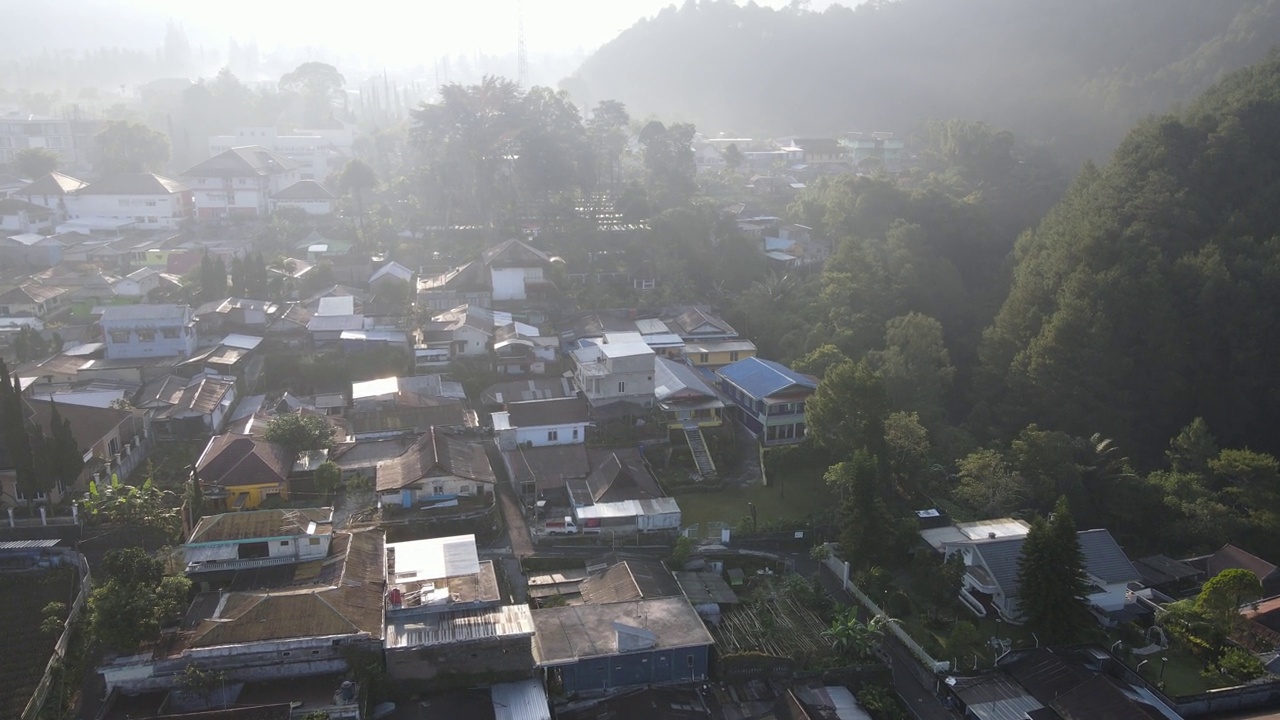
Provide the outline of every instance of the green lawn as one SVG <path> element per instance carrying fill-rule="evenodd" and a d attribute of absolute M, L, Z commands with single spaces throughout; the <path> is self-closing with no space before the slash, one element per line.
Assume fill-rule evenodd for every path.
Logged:
<path fill-rule="evenodd" d="M 799 468 L 792 471 L 771 471 L 769 487 L 756 483 L 746 487 L 734 486 L 716 492 L 679 494 L 675 496 L 681 508 L 683 525 L 701 524 L 700 531 L 705 537 L 708 522 L 723 522 L 732 525 L 750 513 L 749 502 L 756 507 L 757 519 L 760 524 L 780 519 L 802 520 L 811 515 L 820 515 L 832 509 L 832 496 L 823 478 L 825 468 Z"/>
<path fill-rule="evenodd" d="M 1198 694 L 1216 688 L 1236 684 L 1229 681 L 1214 683 L 1209 682 L 1200 674 L 1204 666 L 1203 662 L 1190 654 L 1173 647 L 1166 650 L 1142 658 L 1128 657 L 1125 662 L 1134 668 L 1144 659 L 1149 661 L 1138 671 L 1142 677 L 1153 684 L 1159 684 L 1163 678 L 1164 691 L 1167 695 L 1174 697 Z M 1162 657 L 1168 657 L 1168 663 L 1162 663 Z"/>

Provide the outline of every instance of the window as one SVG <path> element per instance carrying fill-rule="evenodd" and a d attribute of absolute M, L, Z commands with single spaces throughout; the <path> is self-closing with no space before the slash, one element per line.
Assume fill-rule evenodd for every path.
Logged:
<path fill-rule="evenodd" d="M 110 331 L 109 334 L 111 342 L 116 343 L 127 343 L 129 340 L 129 335 L 128 331 Z"/>
<path fill-rule="evenodd" d="M 108 447 L 109 455 L 114 456 L 120 452 L 120 444 L 118 438 L 111 438 L 109 442 Z"/>
<path fill-rule="evenodd" d="M 155 200 L 145 200 L 145 205 L 149 207 L 155 207 L 157 204 Z"/>
<path fill-rule="evenodd" d="M 690 668 L 694 668 L 694 656 L 691 654 L 686 654 L 686 666 Z"/>
<path fill-rule="evenodd" d="M 433 495 L 439 496 L 444 494 L 444 488 L 443 484 L 436 484 L 433 488 Z"/>
<path fill-rule="evenodd" d="M 618 381 L 618 394 L 622 394 L 626 392 L 626 385 L 625 381 Z"/>
<path fill-rule="evenodd" d="M 739 360 L 739 351 L 730 351 L 730 361 L 735 362 Z"/>
<path fill-rule="evenodd" d="M 290 651 L 284 651 L 281 653 L 281 657 L 286 658 L 290 657 L 293 653 Z"/>
<path fill-rule="evenodd" d="M 590 388 L 589 393 L 597 395 L 601 394 L 601 380 L 598 378 L 593 378 L 590 382 Z"/>
<path fill-rule="evenodd" d="M 547 441 L 558 441 L 558 430 L 551 430 L 547 432 Z"/>
<path fill-rule="evenodd" d="M 320 538 L 313 537 L 308 539 L 308 546 L 316 546 L 320 545 Z"/>
<path fill-rule="evenodd" d="M 287 540 L 283 540 L 278 544 L 282 547 L 289 547 L 290 543 L 291 542 Z"/>
<path fill-rule="evenodd" d="M 137 332 L 139 342 L 155 342 L 155 331 L 151 329 L 139 329 Z"/>
<path fill-rule="evenodd" d="M 120 199 L 118 202 L 119 205 L 123 207 L 128 207 L 130 203 L 128 199 Z"/>
<path fill-rule="evenodd" d="M 699 358 L 699 363 L 703 364 L 707 364 L 709 361 L 709 353 L 700 353 Z"/>
<path fill-rule="evenodd" d="M 162 336 L 166 339 L 177 339 L 179 336 L 179 330 L 175 328 L 163 328 L 161 332 L 162 332 Z"/>
<path fill-rule="evenodd" d="M 576 440 L 579 439 L 579 429 L 575 427 L 573 430 L 572 435 L 572 439 Z"/>

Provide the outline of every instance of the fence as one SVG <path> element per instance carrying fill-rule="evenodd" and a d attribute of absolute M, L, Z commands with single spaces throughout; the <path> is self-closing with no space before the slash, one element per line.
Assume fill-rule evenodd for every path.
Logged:
<path fill-rule="evenodd" d="M 22 720 L 34 720 L 42 710 L 49 694 L 58 665 L 64 661 L 68 650 L 73 626 L 86 605 L 92 586 L 88 563 L 82 554 L 72 551 L 64 551 L 63 556 L 76 558 L 80 579 L 80 589 L 69 612 L 63 631 L 54 647 L 53 653 L 46 666 L 44 673 L 31 698 L 23 711 Z"/>
<path fill-rule="evenodd" d="M 823 562 L 842 582 L 845 589 L 849 592 L 869 611 L 875 616 L 888 618 L 891 617 L 854 584 L 850 578 L 850 565 L 841 559 L 830 553 Z M 896 623 L 885 623 L 889 630 L 927 671 L 933 675 L 950 671 L 950 662 L 936 660 L 917 642 Z"/>

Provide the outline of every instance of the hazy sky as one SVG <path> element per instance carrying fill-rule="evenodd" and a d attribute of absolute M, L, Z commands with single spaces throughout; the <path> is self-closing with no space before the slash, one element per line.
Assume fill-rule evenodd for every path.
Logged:
<path fill-rule="evenodd" d="M 227 37 L 256 41 L 264 52 L 279 46 L 330 48 L 335 53 L 377 57 L 385 62 L 399 62 L 446 54 L 469 53 L 503 54 L 513 51 L 517 34 L 517 6 L 523 6 L 525 41 L 530 53 L 563 53 L 597 48 L 643 17 L 650 17 L 674 2 L 670 0 L 365 0 L 332 4 L 310 0 L 218 0 L 214 2 L 174 2 L 170 0 L 60 0 L 66 11 L 79 4 L 113 12 L 125 27 L 106 29 L 92 40 L 101 45 L 137 45 L 141 38 L 108 36 L 133 30 L 150 37 L 171 18 L 183 23 L 194 45 L 202 42 L 225 48 Z M 852 0 L 811 0 L 810 7 L 819 10 L 835 2 L 851 4 Z M 787 5 L 789 0 L 756 0 L 757 4 L 778 7 Z M 56 13 L 43 15 L 52 22 Z M 158 44 L 159 37 L 144 45 Z"/>

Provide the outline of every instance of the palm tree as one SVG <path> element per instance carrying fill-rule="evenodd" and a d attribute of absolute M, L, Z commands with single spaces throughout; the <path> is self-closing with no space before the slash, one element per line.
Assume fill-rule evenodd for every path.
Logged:
<path fill-rule="evenodd" d="M 871 658 L 883 637 L 884 629 L 890 624 L 898 621 L 883 615 L 877 615 L 865 623 L 861 622 L 857 619 L 857 608 L 850 607 L 836 617 L 829 629 L 822 634 L 829 639 L 837 653 L 852 659 L 866 659 Z"/>

